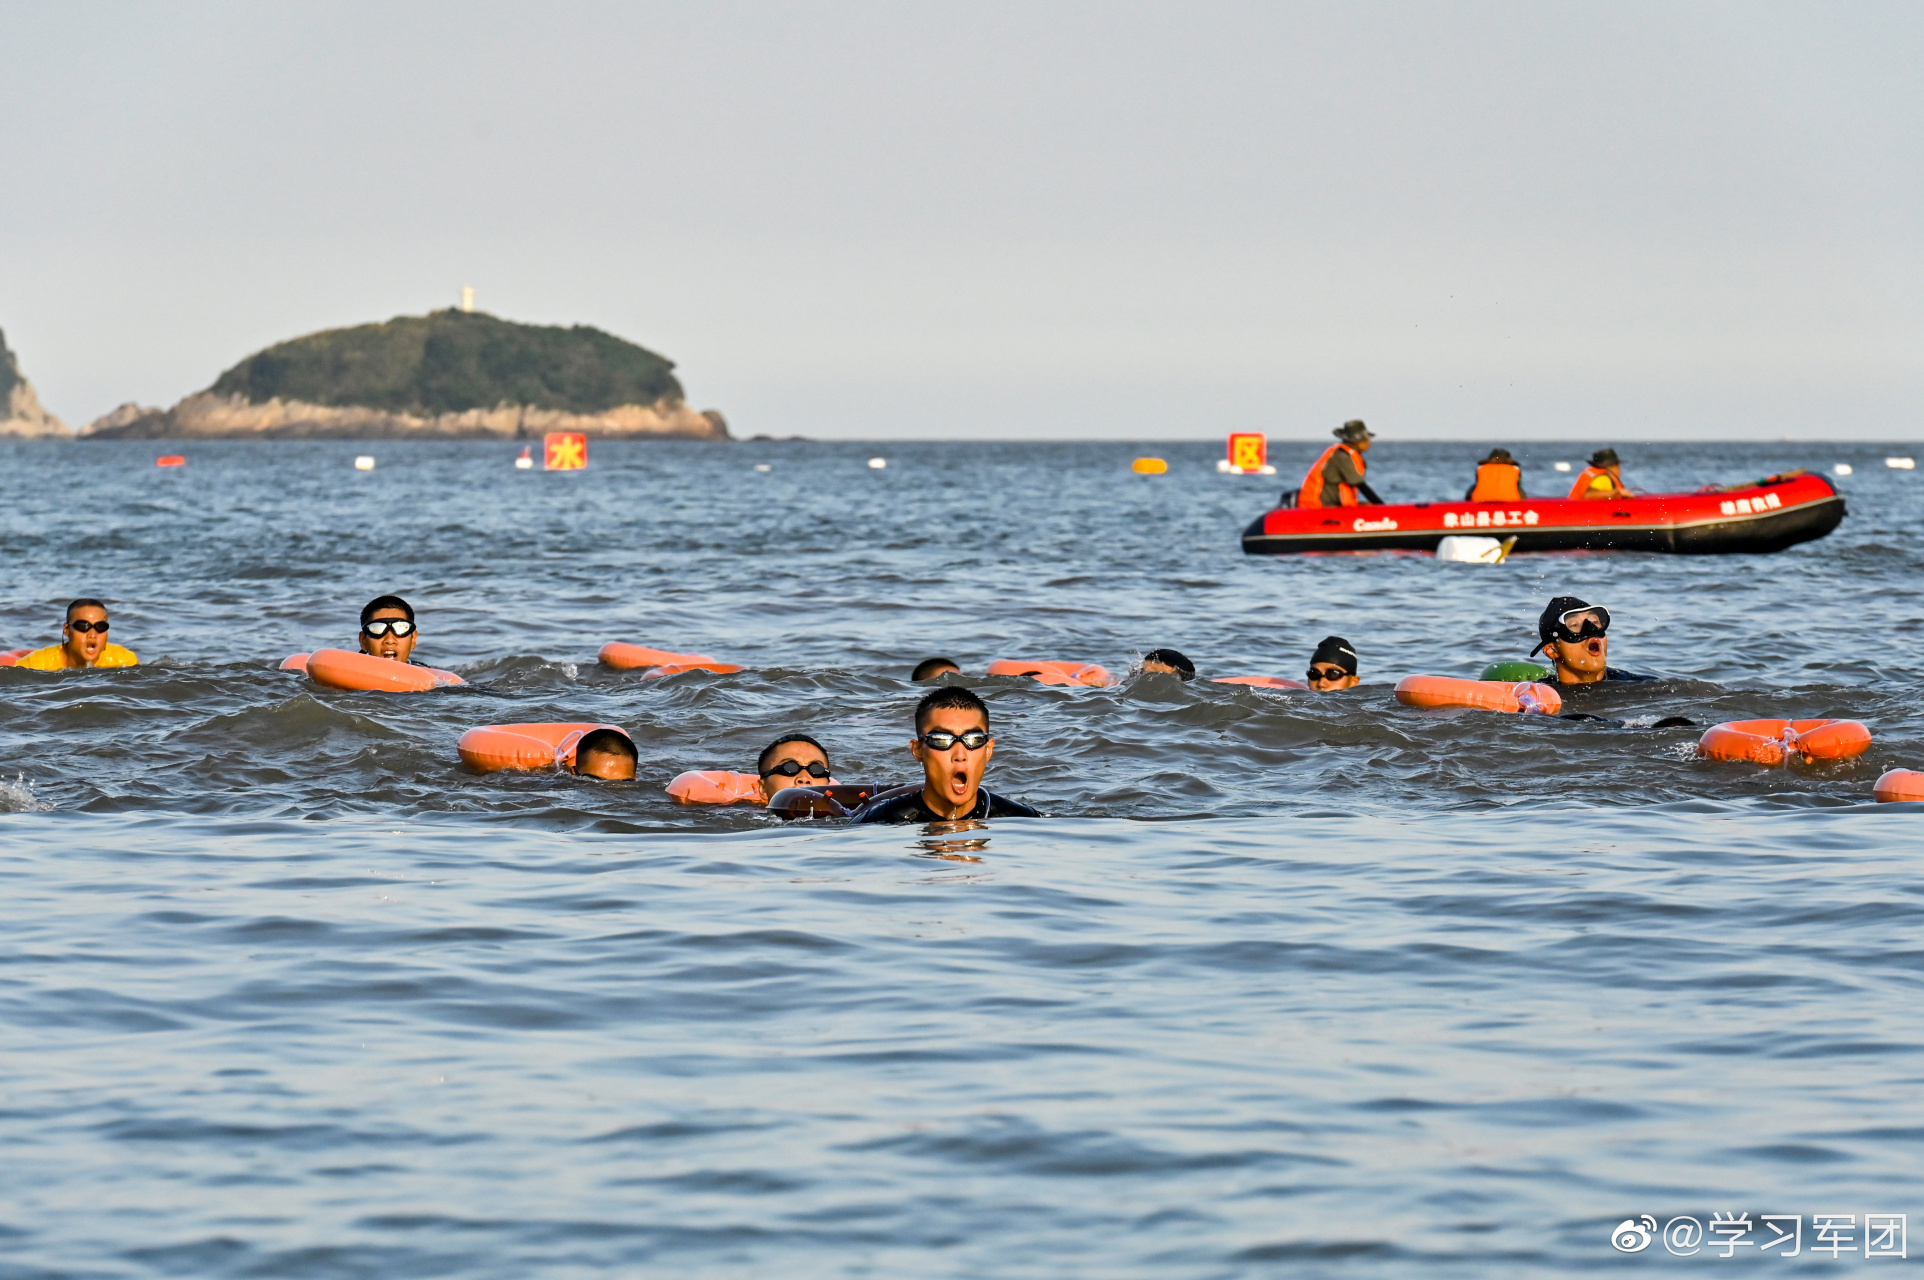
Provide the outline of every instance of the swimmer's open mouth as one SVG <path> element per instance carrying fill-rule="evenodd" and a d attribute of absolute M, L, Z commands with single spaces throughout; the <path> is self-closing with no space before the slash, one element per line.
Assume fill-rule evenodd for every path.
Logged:
<path fill-rule="evenodd" d="M 1603 644 L 1601 640 L 1595 639 L 1591 639 L 1586 646 L 1587 651 L 1592 657 L 1600 656 L 1603 651 Z"/>

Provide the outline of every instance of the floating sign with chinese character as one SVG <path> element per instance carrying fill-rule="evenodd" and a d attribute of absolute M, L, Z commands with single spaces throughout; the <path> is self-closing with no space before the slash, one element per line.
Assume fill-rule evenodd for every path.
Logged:
<path fill-rule="evenodd" d="M 1230 465 L 1246 472 L 1254 472 L 1267 465 L 1266 452 L 1266 435 L 1262 433 L 1231 433 L 1228 438 L 1228 461 Z"/>
<path fill-rule="evenodd" d="M 545 470 L 569 470 L 584 469 L 587 465 L 587 442 L 585 434 L 576 432 L 552 432 L 545 435 Z"/>

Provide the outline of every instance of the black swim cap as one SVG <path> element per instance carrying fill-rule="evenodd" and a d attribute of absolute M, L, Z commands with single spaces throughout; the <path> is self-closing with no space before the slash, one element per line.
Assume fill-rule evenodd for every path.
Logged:
<path fill-rule="evenodd" d="M 1321 641 L 1310 660 L 1311 664 L 1323 663 L 1338 666 L 1350 675 L 1356 675 L 1358 670 L 1358 656 L 1346 640 L 1337 636 L 1328 636 Z"/>
<path fill-rule="evenodd" d="M 1169 648 L 1157 648 L 1143 655 L 1143 662 L 1153 661 L 1176 668 L 1181 680 L 1187 681 L 1195 678 L 1196 670 L 1194 663 L 1180 652 Z"/>
<path fill-rule="evenodd" d="M 1538 625 L 1539 643 L 1529 651 L 1532 656 L 1546 648 L 1562 626 L 1561 618 L 1570 612 L 1588 610 L 1594 610 L 1602 616 L 1606 632 L 1609 620 L 1608 610 L 1572 596 L 1560 596 L 1552 599 L 1540 615 Z"/>

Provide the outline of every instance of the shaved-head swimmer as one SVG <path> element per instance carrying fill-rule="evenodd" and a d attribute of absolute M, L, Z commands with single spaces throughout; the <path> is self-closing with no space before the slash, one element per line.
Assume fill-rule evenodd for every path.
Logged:
<path fill-rule="evenodd" d="M 1325 638 L 1317 647 L 1307 669 L 1307 679 L 1311 690 L 1326 692 L 1351 688 L 1360 683 L 1357 654 L 1347 641 L 1340 637 L 1331 636 Z"/>
<path fill-rule="evenodd" d="M 922 660 L 914 669 L 911 676 L 912 683 L 936 679 L 946 674 L 959 674 L 959 665 L 951 659 L 941 657 L 933 657 Z"/>
<path fill-rule="evenodd" d="M 915 709 L 915 735 L 909 751 L 925 770 L 921 786 L 912 784 L 881 793 L 850 817 L 852 822 L 928 823 L 999 817 L 1033 817 L 1041 815 L 1029 806 L 994 795 L 980 784 L 994 749 L 987 707 L 975 693 L 961 686 L 945 686 L 923 697 Z"/>
<path fill-rule="evenodd" d="M 1193 661 L 1180 652 L 1170 648 L 1156 648 L 1143 655 L 1139 671 L 1144 674 L 1173 674 L 1186 682 L 1195 679 L 1196 669 Z"/>
<path fill-rule="evenodd" d="M 634 780 L 637 772 L 638 754 L 636 746 L 626 733 L 610 727 L 602 727 L 584 734 L 575 747 L 573 772 L 577 775 L 602 780 Z"/>
<path fill-rule="evenodd" d="M 772 798 L 778 792 L 794 786 L 820 786 L 832 781 L 832 770 L 826 748 L 808 734 L 790 733 L 777 738 L 758 755 L 757 768 L 764 796 Z"/>

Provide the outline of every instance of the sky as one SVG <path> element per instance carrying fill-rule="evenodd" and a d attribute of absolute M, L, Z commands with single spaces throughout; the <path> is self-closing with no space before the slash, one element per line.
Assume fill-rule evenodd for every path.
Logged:
<path fill-rule="evenodd" d="M 78 426 L 126 401 L 171 405 L 256 349 L 303 333 L 451 306 L 470 284 L 479 308 L 516 321 L 597 326 L 674 358 L 693 405 L 723 409 L 735 433 L 847 438 L 1205 438 L 1245 429 L 1306 440 L 1356 416 L 1385 436 L 1468 439 L 1920 438 L 1924 425 L 1924 5 L 1738 3 L 841 3 L 46 3 L 0 0 L 0 326 L 47 408 Z"/>

